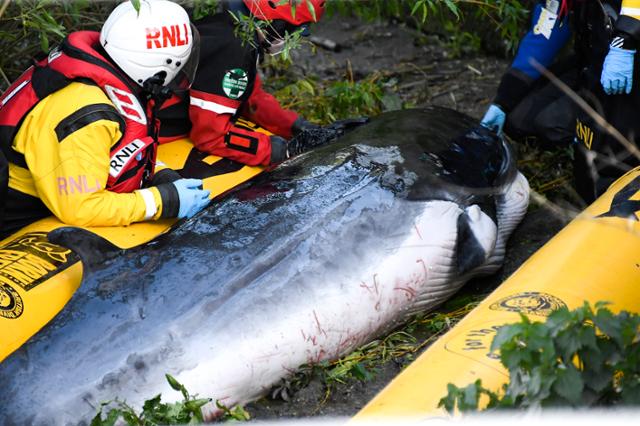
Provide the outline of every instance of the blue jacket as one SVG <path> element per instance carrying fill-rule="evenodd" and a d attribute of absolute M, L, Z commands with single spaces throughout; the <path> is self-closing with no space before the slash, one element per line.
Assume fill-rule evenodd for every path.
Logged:
<path fill-rule="evenodd" d="M 559 51 L 567 44 L 571 37 L 572 33 L 570 24 L 567 16 L 560 18 L 557 17 L 558 10 L 550 14 L 543 1 L 541 1 L 535 6 L 530 29 L 521 41 L 517 54 L 511 66 L 512 69 L 517 70 L 534 80 L 540 77 L 540 73 L 532 64 L 533 59 L 545 67 L 550 67 Z"/>
<path fill-rule="evenodd" d="M 502 79 L 494 102 L 507 112 L 514 108 L 527 93 L 531 86 L 541 75 L 534 63 L 538 63 L 545 68 L 549 67 L 554 61 L 557 55 L 572 37 L 572 31 L 568 16 L 558 17 L 560 1 L 552 0 L 540 0 L 536 5 L 533 12 L 529 31 L 521 40 L 516 56 L 510 68 Z"/>

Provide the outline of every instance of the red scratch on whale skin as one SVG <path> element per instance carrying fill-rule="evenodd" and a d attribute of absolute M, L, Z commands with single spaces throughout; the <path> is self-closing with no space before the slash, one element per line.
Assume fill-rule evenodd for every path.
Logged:
<path fill-rule="evenodd" d="M 372 286 L 368 286 L 363 280 L 360 285 L 360 287 L 366 289 L 370 294 L 375 295 L 376 295 L 375 287 L 373 284 Z"/>
<path fill-rule="evenodd" d="M 416 290 L 410 286 L 410 283 L 407 283 L 407 286 L 398 286 L 394 287 L 394 290 L 398 290 L 406 292 L 407 300 L 411 300 L 415 298 L 417 294 Z"/>
<path fill-rule="evenodd" d="M 304 342 L 311 342 L 313 346 L 316 346 L 318 344 L 317 341 L 318 336 L 309 334 L 308 337 L 305 333 L 304 330 L 301 329 L 300 331 Z"/>
<path fill-rule="evenodd" d="M 360 341 L 364 340 L 361 335 L 362 334 L 357 332 L 352 334 L 351 330 L 347 330 L 345 335 L 340 337 L 340 340 L 337 346 L 336 350 L 335 357 L 339 357 L 345 352 L 351 348 L 356 346 Z"/>
<path fill-rule="evenodd" d="M 414 225 L 414 228 L 420 240 L 423 240 L 423 238 L 421 234 L 417 225 Z"/>
<path fill-rule="evenodd" d="M 397 280 L 394 290 L 398 290 L 404 292 L 408 301 L 415 299 L 417 297 L 418 291 L 417 289 L 427 282 L 428 278 L 428 267 L 422 258 L 416 260 L 416 263 L 422 264 L 423 274 L 417 273 L 413 273 L 408 279 L 404 280 Z"/>
<path fill-rule="evenodd" d="M 327 333 L 325 331 L 322 327 L 320 323 L 319 319 L 315 310 L 313 310 L 314 319 L 315 319 L 318 332 L 322 334 L 326 337 L 327 337 Z"/>
<path fill-rule="evenodd" d="M 289 366 L 283 365 L 281 364 L 282 369 L 288 373 L 289 374 L 295 374 L 298 370 L 297 368 L 287 367 Z"/>
<path fill-rule="evenodd" d="M 422 258 L 416 260 L 416 263 L 420 263 L 422 265 L 424 274 L 424 283 L 425 281 L 425 284 L 428 279 L 428 268 L 426 264 Z"/>
<path fill-rule="evenodd" d="M 326 355 L 326 351 L 322 348 L 314 354 L 308 354 L 307 357 L 307 363 L 310 364 L 317 364 L 321 362 L 325 357 Z"/>

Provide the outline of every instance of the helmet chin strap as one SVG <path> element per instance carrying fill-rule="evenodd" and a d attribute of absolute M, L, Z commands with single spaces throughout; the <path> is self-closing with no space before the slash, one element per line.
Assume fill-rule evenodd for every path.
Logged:
<path fill-rule="evenodd" d="M 143 89 L 155 102 L 155 104 L 160 105 L 172 96 L 172 92 L 170 88 L 164 85 L 165 81 L 166 73 L 161 71 L 153 75 L 143 82 Z"/>
<path fill-rule="evenodd" d="M 275 39 L 269 43 L 269 46 L 265 49 L 268 54 L 272 55 L 276 55 L 281 53 L 284 51 L 286 43 L 284 39 Z"/>
<path fill-rule="evenodd" d="M 143 91 L 152 102 L 151 111 L 151 118 L 148 122 L 148 131 L 157 146 L 159 139 L 159 127 L 157 119 L 158 114 L 163 103 L 172 96 L 172 91 L 168 86 L 164 86 L 166 74 L 163 70 L 153 75 L 143 82 Z M 146 179 L 150 178 L 153 174 L 151 169 L 148 169 L 145 173 Z"/>
<path fill-rule="evenodd" d="M 284 51 L 286 43 L 283 38 L 276 38 L 268 36 L 262 29 L 258 28 L 256 30 L 262 48 L 270 55 L 276 55 L 281 53 Z"/>

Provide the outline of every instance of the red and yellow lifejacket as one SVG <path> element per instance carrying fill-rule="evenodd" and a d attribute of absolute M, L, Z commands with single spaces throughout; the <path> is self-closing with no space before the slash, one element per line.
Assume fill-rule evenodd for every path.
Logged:
<path fill-rule="evenodd" d="M 142 187 L 152 176 L 156 157 L 157 143 L 153 134 L 157 132 L 158 123 L 151 118 L 152 102 L 148 102 L 146 108 L 136 95 L 139 90 L 128 78 L 97 50 L 99 43 L 99 33 L 88 31 L 70 33 L 60 46 L 51 51 L 48 56 L 32 66 L 19 77 L 0 98 L 0 146 L 9 162 L 21 167 L 28 168 L 23 155 L 12 149 L 13 141 L 24 119 L 40 100 L 76 81 L 99 86 L 109 98 L 120 114 L 112 118 L 119 123 L 123 137 L 110 148 L 110 166 L 106 189 L 110 191 L 122 193 L 131 192 Z M 104 111 L 92 111 L 101 114 L 114 114 L 112 106 L 105 104 Z M 92 117 L 87 116 L 87 120 L 91 121 Z"/>

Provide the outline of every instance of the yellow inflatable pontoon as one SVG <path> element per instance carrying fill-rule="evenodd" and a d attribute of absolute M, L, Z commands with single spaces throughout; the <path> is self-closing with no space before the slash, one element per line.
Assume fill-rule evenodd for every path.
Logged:
<path fill-rule="evenodd" d="M 373 418 L 396 417 L 426 418 L 445 414 L 444 410 L 437 408 L 439 400 L 446 395 L 448 382 L 463 387 L 480 378 L 485 387 L 496 391 L 509 378 L 496 353 L 490 353 L 490 345 L 497 329 L 504 324 L 518 322 L 520 312 L 532 319 L 543 320 L 553 310 L 565 305 L 572 310 L 587 301 L 593 304 L 598 301 L 609 301 L 613 310 L 640 311 L 640 167 L 627 174 L 611 186 L 608 191 L 537 252 L 510 277 L 457 325 L 437 341 L 399 375 L 357 414 L 354 421 L 367 421 Z"/>
<path fill-rule="evenodd" d="M 82 265 L 79 258 L 68 249 L 51 243 L 47 240 L 48 233 L 65 225 L 52 216 L 29 225 L 0 242 L 0 362 L 20 346 L 45 325 L 64 307 L 81 283 L 82 277 Z M 179 171 L 185 177 L 203 178 L 205 189 L 211 190 L 211 198 L 217 197 L 260 174 L 265 168 L 245 166 L 230 160 L 204 154 L 194 149 L 190 140 L 184 139 L 161 145 L 158 151 L 158 163 Z M 127 249 L 146 243 L 172 228 L 176 219 L 137 223 L 126 227 L 102 227 L 86 228 L 120 248 Z M 243 125 L 267 133 L 251 123 L 242 121 Z"/>

